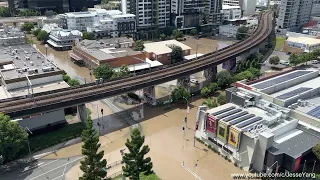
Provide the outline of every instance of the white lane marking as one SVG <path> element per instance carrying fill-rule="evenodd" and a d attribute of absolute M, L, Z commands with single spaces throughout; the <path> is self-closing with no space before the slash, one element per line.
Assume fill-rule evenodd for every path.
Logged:
<path fill-rule="evenodd" d="M 55 180 L 59 178 L 64 176 L 65 175 L 61 175 L 57 177 L 51 180 Z"/>
<path fill-rule="evenodd" d="M 48 173 L 58 169 L 65 166 L 66 164 L 70 164 L 71 163 L 79 160 L 80 159 L 84 158 L 85 157 L 81 157 L 79 158 L 78 158 L 74 160 L 62 165 L 50 170 L 51 171 L 46 172 L 35 177 L 29 180 L 31 180 L 36 179 L 46 174 L 48 174 Z"/>
<path fill-rule="evenodd" d="M 189 168 L 184 165 L 184 163 L 182 163 L 181 166 L 182 166 L 190 173 L 196 178 L 200 180 L 202 180 L 202 178 L 200 177 L 189 169 Z"/>
<path fill-rule="evenodd" d="M 23 171 L 21 172 L 24 172 L 30 169 L 31 168 L 39 166 L 45 163 L 43 162 L 39 163 L 38 165 L 31 167 L 29 166 L 25 167 Z"/>
<path fill-rule="evenodd" d="M 22 171 L 22 172 L 18 177 L 22 176 L 30 171 L 34 169 L 43 167 L 48 165 L 59 160 L 60 159 L 57 159 L 53 161 L 48 162 L 50 163 L 44 164 L 44 162 L 40 163 L 37 165 L 27 169 L 27 170 Z M 45 165 L 42 165 L 43 164 Z M 41 165 L 43 166 L 40 166 Z"/>

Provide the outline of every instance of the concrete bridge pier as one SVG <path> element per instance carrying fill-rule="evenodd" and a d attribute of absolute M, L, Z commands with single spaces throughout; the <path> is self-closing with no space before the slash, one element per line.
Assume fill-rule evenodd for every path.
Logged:
<path fill-rule="evenodd" d="M 181 86 L 185 87 L 190 93 L 190 76 L 183 76 L 185 77 L 178 78 L 177 81 L 177 86 Z"/>
<path fill-rule="evenodd" d="M 84 125 L 85 126 L 86 126 L 87 116 L 87 112 L 85 104 L 80 104 L 82 105 L 78 105 L 77 108 L 77 113 L 78 117 Z"/>
<path fill-rule="evenodd" d="M 214 80 L 216 76 L 217 72 L 217 66 L 215 66 L 206 70 L 204 70 L 204 76 L 206 79 L 207 80 L 211 79 Z"/>
<path fill-rule="evenodd" d="M 156 105 L 156 101 L 155 90 L 155 86 L 150 86 L 152 87 L 147 87 L 143 89 L 143 96 L 145 101 L 152 105 Z"/>

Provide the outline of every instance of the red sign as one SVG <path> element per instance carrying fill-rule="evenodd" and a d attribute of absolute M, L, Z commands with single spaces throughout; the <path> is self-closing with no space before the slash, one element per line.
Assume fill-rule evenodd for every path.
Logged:
<path fill-rule="evenodd" d="M 296 159 L 295 158 L 295 162 L 292 170 L 294 172 L 298 170 L 300 166 L 300 164 L 302 157 L 301 156 Z"/>
<path fill-rule="evenodd" d="M 216 118 L 214 116 L 208 115 L 206 129 L 212 133 L 215 133 L 216 125 Z"/>

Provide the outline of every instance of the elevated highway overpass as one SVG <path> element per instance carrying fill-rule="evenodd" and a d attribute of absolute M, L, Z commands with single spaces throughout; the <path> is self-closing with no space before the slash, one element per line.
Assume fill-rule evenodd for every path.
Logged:
<path fill-rule="evenodd" d="M 228 60 L 236 57 L 256 47 L 265 41 L 272 32 L 274 28 L 274 19 L 273 12 L 262 12 L 259 25 L 254 34 L 245 40 L 215 52 L 204 55 L 199 58 L 195 58 L 189 61 L 179 63 L 168 66 L 162 66 L 148 73 L 140 74 L 134 77 L 133 76 L 107 82 L 100 84 L 91 83 L 79 86 L 62 89 L 36 94 L 31 98 L 20 97 L 8 99 L 0 101 L 0 112 L 15 118 L 42 112 L 48 112 L 60 109 L 83 104 L 104 98 L 138 90 L 156 85 L 180 78 L 197 72 L 211 68 Z"/>

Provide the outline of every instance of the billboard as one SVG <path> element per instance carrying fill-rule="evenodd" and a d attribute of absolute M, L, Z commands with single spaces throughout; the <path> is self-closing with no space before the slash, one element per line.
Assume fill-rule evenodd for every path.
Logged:
<path fill-rule="evenodd" d="M 213 116 L 209 114 L 207 117 L 207 120 L 206 125 L 207 123 L 206 130 L 207 130 L 212 133 L 215 134 L 216 126 L 216 118 Z"/>
<path fill-rule="evenodd" d="M 239 132 L 236 130 L 232 128 L 230 128 L 229 134 L 228 143 L 236 148 L 238 148 L 239 136 Z"/>
<path fill-rule="evenodd" d="M 219 138 L 220 137 L 222 139 L 226 140 L 227 129 L 226 125 L 225 125 L 220 122 L 218 124 L 217 134 Z"/>
<path fill-rule="evenodd" d="M 295 172 L 299 169 L 301 160 L 302 158 L 302 156 L 300 156 L 296 159 L 295 160 L 293 167 L 292 172 Z"/>

